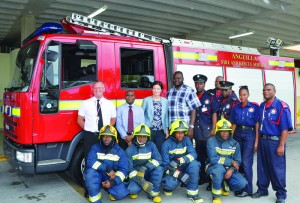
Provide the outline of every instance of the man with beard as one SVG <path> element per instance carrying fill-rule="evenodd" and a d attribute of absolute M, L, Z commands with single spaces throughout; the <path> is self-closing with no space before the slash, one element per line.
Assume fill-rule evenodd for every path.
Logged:
<path fill-rule="evenodd" d="M 181 71 L 176 71 L 173 75 L 173 83 L 174 87 L 170 89 L 168 93 L 167 94 L 167 98 L 169 102 L 169 122 L 171 123 L 178 119 L 179 119 L 183 121 L 187 124 L 189 125 L 188 134 L 189 138 L 193 138 L 194 122 L 195 122 L 196 114 L 196 108 L 197 108 L 201 106 L 201 104 L 195 92 L 192 88 L 188 86 L 183 83 L 184 79 L 183 74 Z"/>

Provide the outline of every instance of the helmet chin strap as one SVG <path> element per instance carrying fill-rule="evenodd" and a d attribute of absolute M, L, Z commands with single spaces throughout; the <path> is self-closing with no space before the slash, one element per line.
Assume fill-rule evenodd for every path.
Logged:
<path fill-rule="evenodd" d="M 141 146 L 142 146 L 146 144 L 147 140 L 143 143 L 139 142 L 139 139 L 137 137 L 136 142 Z"/>

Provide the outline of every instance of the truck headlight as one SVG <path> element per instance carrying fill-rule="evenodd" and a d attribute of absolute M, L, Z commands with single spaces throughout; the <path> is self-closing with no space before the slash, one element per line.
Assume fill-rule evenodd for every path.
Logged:
<path fill-rule="evenodd" d="M 31 152 L 23 152 L 17 151 L 16 154 L 16 159 L 21 162 L 28 163 L 32 163 L 32 159 L 33 155 Z"/>

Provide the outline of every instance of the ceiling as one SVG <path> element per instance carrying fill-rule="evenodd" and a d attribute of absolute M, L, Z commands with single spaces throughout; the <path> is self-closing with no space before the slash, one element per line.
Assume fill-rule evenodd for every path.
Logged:
<path fill-rule="evenodd" d="M 278 38 L 284 41 L 284 46 L 300 44 L 300 0 L 125 0 L 14 0 L 2 0 L 0 6 L 0 43 L 1 49 L 9 50 L 20 46 L 21 27 L 20 22 L 21 16 L 30 14 L 36 16 L 37 27 L 46 22 L 58 22 L 66 16 L 74 12 L 83 15 L 88 15 L 104 5 L 108 7 L 106 11 L 95 17 L 97 19 L 133 29 L 164 38 L 175 37 L 203 41 L 257 48 L 262 54 L 269 54 L 269 49 L 266 44 L 267 39 L 270 37 Z M 300 59 L 300 52 L 288 51 L 282 48 L 279 55 Z M 236 34 L 244 33 L 251 31 L 255 31 L 253 35 L 238 38 L 231 40 L 227 38 L 230 36 Z"/>

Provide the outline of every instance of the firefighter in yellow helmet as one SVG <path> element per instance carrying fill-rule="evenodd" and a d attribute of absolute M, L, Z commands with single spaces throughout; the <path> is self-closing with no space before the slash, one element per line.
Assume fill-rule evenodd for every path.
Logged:
<path fill-rule="evenodd" d="M 159 196 L 161 181 L 162 181 L 163 171 L 162 167 L 160 166 L 161 162 L 161 157 L 156 146 L 150 139 L 151 134 L 151 130 L 145 124 L 141 124 L 134 129 L 133 136 L 133 144 L 129 146 L 126 150 L 126 154 L 128 159 L 129 165 L 129 182 L 128 186 L 129 194 L 130 198 L 135 199 L 138 197 L 138 193 L 143 189 L 144 191 L 148 193 L 148 198 L 157 203 L 161 202 L 161 197 Z"/>
<path fill-rule="evenodd" d="M 247 180 L 238 171 L 241 160 L 240 147 L 237 141 L 235 141 L 231 136 L 232 128 L 230 122 L 224 118 L 216 122 L 216 136 L 209 138 L 207 145 L 208 163 L 206 173 L 211 177 L 212 181 L 212 193 L 213 203 L 221 203 L 221 195 L 228 196 L 229 190 L 234 191 L 239 191 L 244 189 L 247 184 Z"/>
<path fill-rule="evenodd" d="M 187 135 L 188 131 L 188 127 L 184 121 L 180 120 L 175 120 L 170 127 L 170 137 L 163 143 L 162 150 L 162 165 L 164 169 L 165 173 L 162 183 L 164 190 L 165 195 L 170 196 L 172 195 L 172 191 L 176 188 L 178 184 L 183 183 L 186 187 L 187 197 L 197 203 L 203 202 L 203 199 L 199 196 L 198 185 L 199 173 L 200 167 L 200 163 L 196 160 L 197 156 L 196 152 L 190 139 Z"/>
<path fill-rule="evenodd" d="M 109 194 L 109 198 L 112 200 L 117 200 L 125 198 L 128 194 L 128 190 L 123 182 L 128 173 L 128 163 L 127 158 L 125 152 L 121 149 L 117 143 L 117 132 L 115 128 L 110 125 L 106 125 L 101 128 L 99 133 L 99 137 L 100 141 L 93 145 L 88 155 L 87 164 L 87 169 L 84 173 L 85 185 L 88 191 L 89 199 L 90 202 L 101 203 L 101 195 L 100 188 L 102 187 L 106 188 Z"/>

